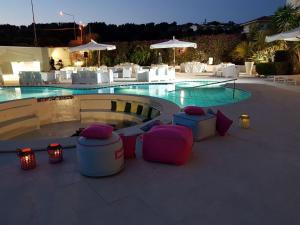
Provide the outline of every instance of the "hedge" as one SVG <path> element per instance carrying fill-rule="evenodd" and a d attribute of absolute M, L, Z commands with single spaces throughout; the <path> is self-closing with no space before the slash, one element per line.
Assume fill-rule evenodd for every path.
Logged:
<path fill-rule="evenodd" d="M 260 63 L 256 65 L 256 70 L 259 75 L 266 75 L 264 76 L 275 75 L 276 73 L 276 68 L 274 63 Z"/>
<path fill-rule="evenodd" d="M 256 70 L 259 75 L 263 75 L 267 76 L 272 75 L 286 75 L 291 74 L 291 67 L 290 63 L 286 62 L 276 62 L 274 63 L 260 63 L 256 65 Z"/>

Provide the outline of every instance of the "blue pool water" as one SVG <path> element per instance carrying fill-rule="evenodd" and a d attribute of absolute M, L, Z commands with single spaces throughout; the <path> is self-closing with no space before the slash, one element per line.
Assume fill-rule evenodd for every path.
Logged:
<path fill-rule="evenodd" d="M 220 86 L 198 87 L 208 83 L 208 81 L 202 81 L 200 82 L 182 82 L 174 84 L 144 84 L 134 85 L 118 86 L 106 88 L 88 89 L 76 89 L 53 87 L 6 87 L 0 88 L 0 102 L 3 102 L 17 99 L 32 98 L 42 98 L 58 96 L 78 95 L 85 94 L 99 94 L 103 93 L 126 94 L 132 94 L 149 96 L 162 98 L 173 102 L 182 107 L 189 105 L 194 105 L 206 107 L 222 105 L 239 102 L 248 99 L 251 95 L 251 93 L 237 89 L 235 91 L 235 98 L 233 98 L 233 89 Z"/>

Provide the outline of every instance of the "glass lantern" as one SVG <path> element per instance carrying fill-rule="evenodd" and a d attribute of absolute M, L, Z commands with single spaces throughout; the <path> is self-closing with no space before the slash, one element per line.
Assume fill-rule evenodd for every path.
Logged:
<path fill-rule="evenodd" d="M 63 159 L 63 150 L 61 145 L 56 143 L 52 144 L 50 144 L 47 148 L 47 150 L 50 164 L 51 163 L 58 163 L 62 161 Z"/>
<path fill-rule="evenodd" d="M 246 114 L 242 114 L 240 117 L 240 121 L 239 123 L 241 128 L 245 129 L 249 129 L 250 127 L 250 116 Z"/>
<path fill-rule="evenodd" d="M 18 149 L 18 154 L 20 162 L 21 169 L 26 170 L 34 169 L 36 166 L 36 160 L 35 155 L 31 148 L 24 148 L 22 149 Z"/>

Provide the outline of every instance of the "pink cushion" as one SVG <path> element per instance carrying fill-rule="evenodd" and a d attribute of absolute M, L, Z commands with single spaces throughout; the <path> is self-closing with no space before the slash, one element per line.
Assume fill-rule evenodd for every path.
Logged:
<path fill-rule="evenodd" d="M 188 106 L 183 109 L 186 114 L 191 115 L 200 115 L 198 116 L 203 115 L 205 114 L 205 112 L 201 107 L 195 106 Z"/>
<path fill-rule="evenodd" d="M 131 159 L 136 157 L 136 152 L 135 154 L 136 146 L 136 140 L 138 136 L 137 135 L 129 136 L 125 136 L 122 134 L 120 134 L 121 139 L 122 139 L 124 151 L 124 155 L 125 159 Z"/>
<path fill-rule="evenodd" d="M 193 138 L 189 138 L 190 133 L 191 135 L 192 130 L 184 126 L 176 125 L 158 125 L 160 126 L 156 126 L 151 129 L 151 131 L 153 131 L 161 129 L 172 130 L 177 130 L 179 134 L 183 137 L 185 137 L 185 139 L 188 143 L 188 145 L 193 145 Z"/>
<path fill-rule="evenodd" d="M 225 116 L 222 112 L 218 110 L 216 116 L 217 117 L 216 124 L 216 129 L 219 134 L 219 135 L 224 136 L 225 136 L 225 135 L 231 126 L 233 122 L 232 120 Z"/>
<path fill-rule="evenodd" d="M 189 160 L 192 149 L 193 142 L 193 138 L 191 130 L 187 128 L 182 126 L 170 125 L 164 125 L 160 126 L 156 126 L 147 133 L 143 134 L 143 158 L 148 161 L 152 161 L 171 164 L 179 165 L 183 165 Z"/>
<path fill-rule="evenodd" d="M 113 131 L 113 127 L 108 125 L 102 124 L 94 124 L 85 129 L 80 133 L 80 136 L 90 139 L 107 139 L 111 137 Z"/>

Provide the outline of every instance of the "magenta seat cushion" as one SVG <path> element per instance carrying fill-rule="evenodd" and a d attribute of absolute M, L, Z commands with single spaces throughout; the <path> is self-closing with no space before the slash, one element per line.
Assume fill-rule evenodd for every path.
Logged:
<path fill-rule="evenodd" d="M 222 112 L 218 110 L 216 116 L 217 117 L 216 124 L 216 129 L 219 134 L 219 135 L 224 136 L 225 136 L 227 132 L 231 126 L 233 122 L 232 120 L 225 116 Z"/>
<path fill-rule="evenodd" d="M 179 165 L 183 165 L 189 160 L 192 149 L 193 141 L 192 131 L 188 128 L 182 126 L 170 125 L 162 125 L 160 126 L 155 126 L 148 132 L 143 135 L 143 158 L 148 161 Z"/>
<path fill-rule="evenodd" d="M 186 114 L 191 115 L 200 115 L 198 116 L 203 115 L 205 114 L 205 112 L 201 107 L 195 106 L 188 106 L 183 109 L 183 110 Z"/>
<path fill-rule="evenodd" d="M 111 137 L 112 136 L 113 128 L 113 127 L 108 125 L 102 124 L 94 124 L 85 129 L 80 133 L 80 136 L 84 137 L 88 139 L 107 139 Z"/>
<path fill-rule="evenodd" d="M 124 155 L 125 159 L 131 159 L 136 157 L 136 152 L 135 154 L 136 148 L 136 140 L 138 136 L 138 135 L 129 136 L 125 136 L 122 134 L 120 134 L 121 139 L 122 139 L 124 151 Z"/>

